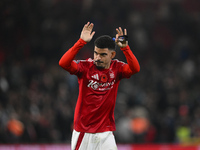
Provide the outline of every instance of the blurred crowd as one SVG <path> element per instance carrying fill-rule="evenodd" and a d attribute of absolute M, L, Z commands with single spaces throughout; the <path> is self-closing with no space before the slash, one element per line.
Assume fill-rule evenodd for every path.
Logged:
<path fill-rule="evenodd" d="M 138 59 L 141 66 L 141 71 L 129 79 L 125 79 L 120 83 L 117 99 L 115 113 L 117 131 L 114 132 L 117 143 L 200 143 L 200 133 L 200 15 L 200 0 L 194 0 L 84 0 L 1 0 L 0 5 L 0 16 L 1 20 L 0 29 L 0 143 L 69 143 L 71 138 L 71 133 L 73 125 L 73 115 L 78 93 L 78 85 L 76 76 L 72 76 L 61 68 L 58 64 L 60 58 L 79 38 L 83 25 L 89 21 L 94 23 L 94 29 L 96 33 L 93 40 L 85 46 L 77 55 L 75 59 L 80 59 L 93 58 L 93 45 L 94 39 L 101 35 L 108 34 L 106 35 L 115 36 L 115 28 L 120 26 L 127 29 L 129 38 L 129 44 L 133 52 Z M 117 59 L 126 61 L 122 52 L 117 48 Z"/>

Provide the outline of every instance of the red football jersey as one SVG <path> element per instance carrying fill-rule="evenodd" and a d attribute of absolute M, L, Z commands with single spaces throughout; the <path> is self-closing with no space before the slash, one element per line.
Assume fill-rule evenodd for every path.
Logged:
<path fill-rule="evenodd" d="M 116 60 L 112 60 L 111 64 L 109 69 L 97 69 L 97 68 L 92 59 L 83 60 L 77 61 L 78 69 L 74 74 L 78 76 L 79 90 L 79 94 L 75 110 L 74 121 L 74 127 L 76 131 L 83 132 L 94 133 L 108 131 L 113 131 L 116 129 L 115 126 L 114 111 L 117 94 L 118 86 L 121 79 L 125 77 L 122 73 L 122 66 L 126 63 Z"/>
<path fill-rule="evenodd" d="M 79 39 L 62 57 L 59 62 L 59 64 L 63 69 L 67 70 L 70 74 L 74 74 L 78 76 L 79 90 L 79 94 L 75 110 L 74 119 L 74 127 L 76 131 L 83 132 L 94 133 L 108 131 L 114 131 L 115 129 L 114 111 L 117 94 L 119 83 L 122 78 L 128 78 L 132 75 L 140 71 L 140 66 L 137 59 L 134 55 L 130 49 L 128 45 L 126 47 L 120 48 L 123 52 L 127 60 L 127 64 L 123 62 L 116 60 L 116 59 L 111 61 L 110 69 L 97 69 L 92 59 L 85 60 L 73 61 L 74 58 L 78 52 L 86 43 L 83 39 Z"/>

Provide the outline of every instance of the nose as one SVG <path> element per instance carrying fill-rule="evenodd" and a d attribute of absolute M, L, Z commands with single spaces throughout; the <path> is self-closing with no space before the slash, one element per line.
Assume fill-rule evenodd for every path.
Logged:
<path fill-rule="evenodd" d="M 96 60 L 101 60 L 100 54 L 97 54 L 96 56 Z"/>

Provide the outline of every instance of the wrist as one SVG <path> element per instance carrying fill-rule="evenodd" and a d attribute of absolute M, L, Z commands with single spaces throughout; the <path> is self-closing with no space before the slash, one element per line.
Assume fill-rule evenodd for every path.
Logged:
<path fill-rule="evenodd" d="M 81 37 L 78 41 L 83 44 L 87 44 L 86 40 L 85 42 Z"/>
<path fill-rule="evenodd" d="M 129 45 L 128 45 L 124 47 L 120 47 L 121 50 L 124 51 L 130 49 Z"/>

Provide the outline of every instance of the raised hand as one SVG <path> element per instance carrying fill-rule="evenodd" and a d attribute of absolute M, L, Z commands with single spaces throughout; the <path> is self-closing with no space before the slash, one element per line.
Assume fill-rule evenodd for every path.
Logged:
<path fill-rule="evenodd" d="M 95 33 L 95 31 L 92 31 L 94 26 L 94 24 L 89 22 L 86 23 L 88 24 L 85 24 L 82 30 L 80 37 L 82 39 L 86 42 L 90 42 L 93 37 Z"/>
<path fill-rule="evenodd" d="M 128 30 L 124 29 L 124 34 L 122 28 L 120 27 L 118 28 L 116 28 L 117 33 L 116 36 L 115 40 L 116 44 L 120 47 L 126 47 L 128 45 L 128 41 L 124 40 L 125 41 L 119 41 L 119 36 L 127 35 L 127 31 Z"/>

